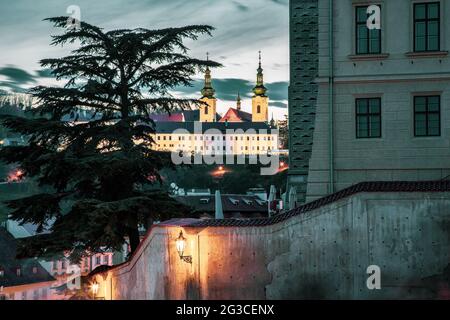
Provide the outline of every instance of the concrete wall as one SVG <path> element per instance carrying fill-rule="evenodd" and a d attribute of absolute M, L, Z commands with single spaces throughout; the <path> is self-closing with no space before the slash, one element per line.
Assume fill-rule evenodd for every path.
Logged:
<path fill-rule="evenodd" d="M 152 229 L 131 261 L 107 272 L 94 276 L 100 287 L 97 297 L 111 299 L 300 299 L 304 298 L 341 299 L 380 299 L 439 298 L 448 284 L 442 281 L 444 270 L 450 264 L 450 193 L 360 193 L 276 224 L 263 227 L 227 227 L 185 228 L 181 226 L 159 226 Z M 381 268 L 381 290 L 367 290 L 367 266 L 376 264 Z M 175 248 L 175 240 L 182 229 L 187 241 L 186 255 L 192 255 L 192 264 L 181 261 Z"/>
<path fill-rule="evenodd" d="M 447 52 L 450 48 L 450 20 L 450 3 L 441 0 L 441 48 L 444 52 L 436 56 L 412 56 L 408 55 L 413 49 L 412 29 L 413 25 L 412 15 L 413 3 L 426 1 L 394 0 L 369 1 L 351 0 L 334 1 L 334 80 L 333 131 L 334 154 L 331 156 L 329 150 L 330 111 L 328 78 L 329 74 L 329 29 L 328 0 L 319 0 L 319 76 L 317 80 L 319 86 L 312 154 L 309 164 L 309 170 L 306 203 L 330 193 L 330 157 L 334 160 L 334 191 L 338 191 L 357 182 L 379 180 L 391 181 L 398 180 L 429 180 L 440 179 L 450 175 L 450 59 Z M 382 51 L 386 56 L 365 56 L 363 60 L 354 56 L 355 52 L 355 5 L 369 4 L 381 4 L 382 32 Z M 441 95 L 441 135 L 437 137 L 414 137 L 414 121 L 413 100 L 415 95 Z M 381 126 L 382 130 L 380 138 L 361 139 L 356 138 L 355 99 L 381 97 Z"/>

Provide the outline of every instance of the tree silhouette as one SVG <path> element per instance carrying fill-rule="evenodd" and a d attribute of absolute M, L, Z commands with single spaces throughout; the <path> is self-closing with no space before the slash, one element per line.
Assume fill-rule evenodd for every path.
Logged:
<path fill-rule="evenodd" d="M 176 86 L 191 86 L 192 76 L 208 67 L 219 67 L 219 63 L 191 58 L 184 43 L 186 39 L 196 40 L 202 34 L 211 35 L 212 26 L 200 25 L 153 30 L 139 28 L 106 31 L 82 21 L 79 29 L 66 29 L 67 17 L 56 17 L 46 19 L 65 31 L 60 35 L 52 36 L 52 45 L 80 44 L 70 55 L 61 58 L 45 59 L 40 62 L 42 67 L 51 69 L 55 79 L 65 81 L 63 87 L 37 86 L 30 91 L 39 104 L 32 110 L 34 117 L 1 116 L 2 123 L 9 129 L 29 137 L 29 145 L 3 148 L 0 152 L 0 158 L 9 163 L 17 163 L 28 178 L 34 179 L 45 192 L 6 203 L 12 209 L 11 218 L 20 222 L 37 224 L 40 232 L 51 221 L 50 232 L 24 239 L 19 246 L 19 257 L 52 256 L 68 250 L 73 260 L 80 259 L 85 253 L 120 248 L 125 239 L 129 239 L 131 250 L 135 250 L 139 243 L 138 225 L 148 225 L 148 221 L 166 219 L 181 213 L 185 210 L 157 187 L 161 181 L 159 170 L 170 165 L 168 155 L 151 149 L 153 142 L 150 134 L 154 132 L 154 124 L 149 117 L 152 112 L 170 112 L 200 104 L 199 100 L 175 98 L 169 92 Z M 81 117 L 84 113 L 89 115 L 89 121 Z"/>

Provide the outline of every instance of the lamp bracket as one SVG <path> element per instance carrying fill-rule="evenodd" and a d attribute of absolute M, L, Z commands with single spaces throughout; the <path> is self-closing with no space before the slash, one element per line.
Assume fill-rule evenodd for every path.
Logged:
<path fill-rule="evenodd" d="M 181 256 L 180 258 L 185 262 L 190 263 L 188 264 L 192 264 L 192 256 Z"/>

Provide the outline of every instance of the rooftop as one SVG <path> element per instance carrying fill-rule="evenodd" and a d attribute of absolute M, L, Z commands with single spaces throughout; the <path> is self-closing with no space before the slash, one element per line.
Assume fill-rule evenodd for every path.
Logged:
<path fill-rule="evenodd" d="M 223 194 L 221 197 L 223 210 L 225 217 L 234 215 L 239 212 L 244 217 L 257 215 L 261 216 L 262 213 L 264 215 L 268 212 L 267 203 L 255 195 Z M 205 213 L 214 215 L 215 209 L 215 195 L 189 195 L 187 196 L 179 196 L 175 197 L 176 200 L 184 204 L 193 208 L 197 213 Z"/>
<path fill-rule="evenodd" d="M 55 281 L 55 279 L 41 266 L 37 260 L 33 259 L 16 260 L 16 256 L 17 240 L 5 229 L 0 227 L 0 269 L 3 273 L 0 277 L 0 286 L 9 287 L 42 282 Z"/>
<path fill-rule="evenodd" d="M 241 219 L 225 219 L 221 220 L 209 219 L 199 220 L 185 226 L 192 227 L 232 227 L 239 226 L 243 227 L 260 226 L 264 226 L 279 223 L 292 217 L 298 215 L 308 212 L 358 193 L 369 192 L 450 192 L 450 180 L 437 180 L 435 181 L 394 181 L 364 182 L 356 184 L 340 191 L 298 207 L 296 209 L 268 218 L 249 219 L 245 220 Z"/>

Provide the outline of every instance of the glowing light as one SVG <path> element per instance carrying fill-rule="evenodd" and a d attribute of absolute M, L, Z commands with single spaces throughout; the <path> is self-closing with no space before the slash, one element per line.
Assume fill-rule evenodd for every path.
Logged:
<path fill-rule="evenodd" d="M 279 173 L 289 169 L 289 167 L 287 163 L 283 161 L 280 161 L 278 172 Z"/>
<path fill-rule="evenodd" d="M 181 230 L 180 233 L 177 239 L 176 240 L 176 248 L 180 257 L 180 259 L 184 261 L 185 262 L 192 264 L 192 256 L 186 256 L 184 255 L 184 251 L 186 247 L 186 237 L 185 239 Z"/>
<path fill-rule="evenodd" d="M 94 299 L 97 294 L 99 289 L 99 285 L 95 280 L 93 284 L 92 282 L 91 289 L 94 296 Z"/>
<path fill-rule="evenodd" d="M 7 182 L 18 182 L 24 179 L 24 171 L 20 169 L 17 169 L 9 173 L 7 178 Z"/>
<path fill-rule="evenodd" d="M 186 240 L 183 235 L 182 231 L 181 230 L 179 236 L 176 240 L 176 247 L 180 257 L 181 259 L 183 256 L 183 255 L 185 248 L 186 244 Z"/>
<path fill-rule="evenodd" d="M 228 169 L 221 165 L 217 167 L 218 168 L 214 170 L 209 173 L 211 175 L 215 177 L 216 177 L 220 178 L 224 176 L 224 174 L 229 173 L 232 171 Z"/>

